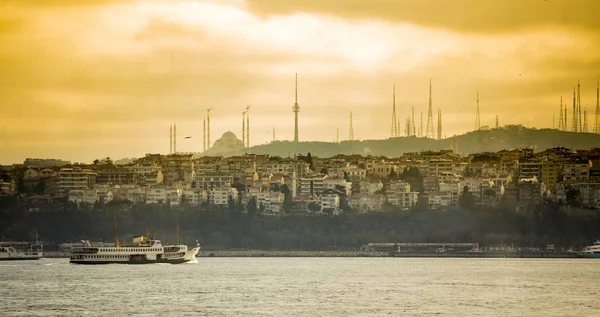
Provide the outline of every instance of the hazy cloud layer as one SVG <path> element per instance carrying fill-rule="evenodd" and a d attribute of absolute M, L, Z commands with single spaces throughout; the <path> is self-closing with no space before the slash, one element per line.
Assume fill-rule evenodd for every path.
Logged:
<path fill-rule="evenodd" d="M 178 141 L 179 151 L 201 151 L 202 122 L 207 108 L 215 108 L 211 115 L 213 141 L 228 129 L 240 135 L 242 111 L 251 104 L 251 143 L 269 142 L 273 126 L 279 139 L 292 139 L 293 127 L 294 73 L 298 72 L 301 140 L 334 140 L 337 127 L 341 138 L 347 137 L 349 112 L 353 111 L 355 138 L 384 138 L 390 136 L 392 85 L 396 82 L 397 108 L 403 130 L 404 120 L 414 106 L 418 126 L 421 112 L 427 113 L 429 77 L 433 82 L 433 107 L 442 109 L 444 134 L 451 135 L 474 129 L 476 91 L 480 91 L 481 122 L 491 126 L 498 114 L 501 124 L 518 123 L 539 127 L 551 127 L 554 112 L 557 120 L 560 97 L 570 104 L 573 86 L 579 79 L 582 85 L 582 103 L 592 113 L 595 106 L 595 89 L 600 67 L 600 38 L 595 14 L 600 6 L 596 1 L 370 1 L 241 1 L 97 1 L 5 1 L 0 14 L 0 65 L 4 75 L 0 77 L 0 125 L 1 163 L 17 162 L 26 157 L 49 156 L 88 161 L 101 156 L 121 157 L 168 151 L 168 126 L 176 122 L 181 137 L 190 135 L 192 139 Z"/>

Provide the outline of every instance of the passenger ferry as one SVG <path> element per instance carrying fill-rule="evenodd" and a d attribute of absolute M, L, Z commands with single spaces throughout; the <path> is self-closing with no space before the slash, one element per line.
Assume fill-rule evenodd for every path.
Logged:
<path fill-rule="evenodd" d="M 43 251 L 41 248 L 41 246 L 36 244 L 31 246 L 27 251 L 20 251 L 15 248 L 11 246 L 0 246 L 0 261 L 9 260 L 37 260 L 43 257 Z"/>
<path fill-rule="evenodd" d="M 593 245 L 585 247 L 581 252 L 581 256 L 585 258 L 600 258 L 600 240 L 597 240 Z"/>
<path fill-rule="evenodd" d="M 71 250 L 70 263 L 79 264 L 112 264 L 110 263 L 131 264 L 168 263 L 176 264 L 193 261 L 200 250 L 199 244 L 192 249 L 188 249 L 187 245 L 162 245 L 161 240 L 156 240 L 143 236 L 134 236 L 132 245 L 119 245 L 117 242 L 114 247 L 97 247 L 90 244 L 89 241 L 84 241 L 84 247 L 76 247 Z"/>
<path fill-rule="evenodd" d="M 134 237 L 131 245 L 120 245 L 118 239 L 116 231 L 116 221 L 113 214 L 115 238 L 115 247 L 94 246 L 88 241 L 83 241 L 85 246 L 72 248 L 70 258 L 70 263 L 79 264 L 138 264 L 161 263 L 170 263 L 175 264 L 193 261 L 201 248 L 196 240 L 196 248 L 188 249 L 187 245 L 179 244 L 179 236 L 178 232 L 179 226 L 177 222 L 177 245 L 162 245 L 161 240 L 150 239 L 148 231 L 145 236 L 139 235 Z"/>

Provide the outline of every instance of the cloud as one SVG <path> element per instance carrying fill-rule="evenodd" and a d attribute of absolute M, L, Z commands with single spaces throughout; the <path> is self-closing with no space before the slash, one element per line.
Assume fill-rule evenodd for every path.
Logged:
<path fill-rule="evenodd" d="M 110 1 L 90 6 L 65 2 L 45 3 L 33 1 L 24 5 L 14 2 L 0 16 L 0 66 L 4 73 L 0 80 L 0 142 L 6 146 L 0 157 L 2 163 L 18 161 L 30 156 L 66 156 L 70 151 L 76 160 L 141 155 L 147 152 L 165 152 L 168 144 L 168 126 L 176 121 L 180 133 L 193 136 L 194 142 L 180 142 L 180 150 L 200 150 L 201 125 L 207 108 L 212 107 L 213 140 L 229 129 L 239 135 L 241 114 L 246 105 L 252 104 L 252 143 L 262 143 L 271 139 L 271 130 L 275 124 L 278 138 L 291 139 L 293 132 L 294 73 L 299 73 L 300 128 L 302 140 L 333 140 L 338 127 L 342 138 L 348 131 L 349 112 L 353 111 L 355 135 L 363 139 L 389 136 L 392 84 L 396 82 L 398 115 L 402 125 L 414 106 L 418 122 L 421 112 L 427 114 L 429 77 L 433 78 L 433 107 L 443 109 L 445 135 L 466 132 L 474 125 L 475 93 L 480 90 L 482 122 L 491 126 L 497 113 L 502 124 L 523 123 L 524 116 L 513 116 L 516 111 L 531 113 L 532 125 L 549 127 L 561 95 L 567 99 L 578 79 L 582 82 L 582 102 L 592 101 L 600 63 L 599 39 L 594 29 L 583 24 L 548 24 L 533 16 L 516 28 L 496 25 L 469 31 L 434 18 L 439 12 L 432 12 L 431 21 L 386 17 L 384 12 L 397 12 L 396 2 L 388 2 L 383 11 L 375 7 L 360 13 L 349 10 L 342 1 L 301 2 L 290 11 L 284 1 L 271 1 L 270 8 L 259 2 L 224 1 Z M 338 15 L 324 10 L 334 3 L 339 10 Z M 443 10 L 444 2 L 436 9 Z"/>
<path fill-rule="evenodd" d="M 369 1 L 355 0 L 338 1 L 334 0 L 297 0 L 283 1 L 261 0 L 248 0 L 248 6 L 252 12 L 263 16 L 287 14 L 298 12 L 325 14 L 345 19 L 352 19 L 383 20 L 391 22 L 408 23 L 443 29 L 452 29 L 461 32 L 475 33 L 508 32 L 540 26 L 553 25 L 582 28 L 597 30 L 600 26 L 600 22 L 597 18 L 597 13 L 600 8 L 600 3 L 594 0 L 582 0 L 578 1 L 562 0 L 533 0 L 529 1 L 513 0 L 463 0 L 457 1 L 435 0 L 423 1 L 401 0 L 373 0 Z"/>

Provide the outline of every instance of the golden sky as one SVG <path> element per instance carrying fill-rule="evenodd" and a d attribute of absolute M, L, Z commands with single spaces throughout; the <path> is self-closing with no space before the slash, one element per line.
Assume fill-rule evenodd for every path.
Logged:
<path fill-rule="evenodd" d="M 251 144 L 270 142 L 274 125 L 277 139 L 293 139 L 294 72 L 299 74 L 300 140 L 333 141 L 339 127 L 341 140 L 347 138 L 349 113 L 353 112 L 355 139 L 389 138 L 391 128 L 392 84 L 396 84 L 396 104 L 403 131 L 405 118 L 414 105 L 417 126 L 422 112 L 427 123 L 428 83 L 432 77 L 434 122 L 438 107 L 443 113 L 443 133 L 448 136 L 473 130 L 475 123 L 476 92 L 480 92 L 481 124 L 493 126 L 497 114 L 501 125 L 518 123 L 539 128 L 552 127 L 553 113 L 557 119 L 561 95 L 571 107 L 573 86 L 580 80 L 582 106 L 587 108 L 592 126 L 596 83 L 600 77 L 600 1 L 594 0 L 369 0 L 267 0 L 159 1 L 3 0 L 0 5 L 0 163 L 20 162 L 26 157 L 53 157 L 88 162 L 99 157 L 131 157 L 168 152 L 169 125 L 177 122 L 179 151 L 199 151 L 202 147 L 202 123 L 206 108 L 212 107 L 212 141 L 229 129 L 241 137 L 241 112 L 251 104 Z"/>

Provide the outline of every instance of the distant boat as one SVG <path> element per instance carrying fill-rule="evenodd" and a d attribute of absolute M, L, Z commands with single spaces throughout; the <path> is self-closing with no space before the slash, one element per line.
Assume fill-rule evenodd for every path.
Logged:
<path fill-rule="evenodd" d="M 15 248 L 11 246 L 0 246 L 0 261 L 11 260 L 37 260 L 43 257 L 43 252 L 40 245 L 35 244 L 30 246 L 30 248 L 26 251 L 20 251 Z"/>
<path fill-rule="evenodd" d="M 590 246 L 586 246 L 581 252 L 581 256 L 585 258 L 600 258 L 600 240 L 596 240 L 594 244 Z"/>

